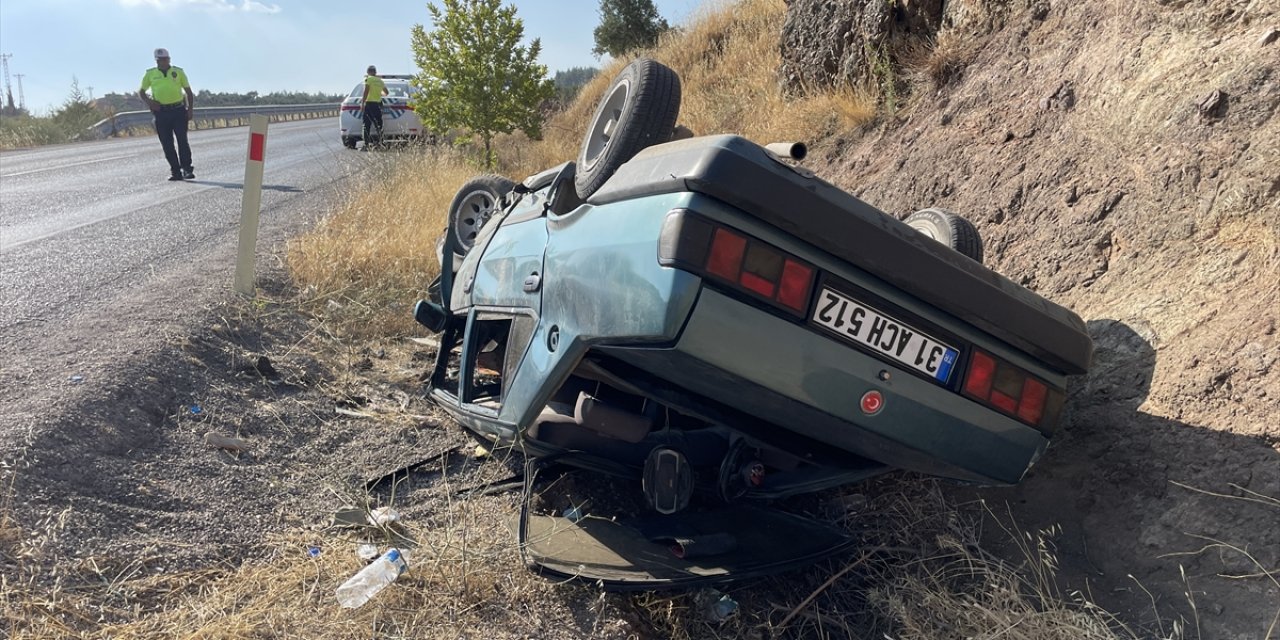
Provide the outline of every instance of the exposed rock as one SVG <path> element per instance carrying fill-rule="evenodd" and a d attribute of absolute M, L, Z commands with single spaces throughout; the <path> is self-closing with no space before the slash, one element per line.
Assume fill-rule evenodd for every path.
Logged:
<path fill-rule="evenodd" d="M 247 442 L 243 439 L 221 435 L 214 431 L 209 431 L 204 436 L 204 440 L 209 446 L 225 450 L 235 454 L 239 454 L 247 451 L 249 447 Z"/>
<path fill-rule="evenodd" d="M 885 0 L 792 0 L 789 4 L 780 39 L 781 58 L 780 77 L 789 91 L 802 93 L 807 89 L 845 84 L 876 83 L 876 76 L 897 65 L 897 53 L 909 39 L 929 37 L 936 33 L 942 22 L 942 0 L 900 0 L 896 2 Z"/>
<path fill-rule="evenodd" d="M 1259 46 L 1266 46 L 1271 44 L 1280 38 L 1280 29 L 1275 28 L 1271 28 L 1264 33 L 1264 34 L 1258 41 Z"/>
<path fill-rule="evenodd" d="M 1039 103 L 1040 110 L 1053 110 L 1070 111 L 1074 106 L 1076 101 L 1073 84 L 1070 80 L 1064 80 L 1054 92 L 1042 98 Z"/>
<path fill-rule="evenodd" d="M 1032 19 L 1036 21 L 1042 21 L 1046 19 L 1051 10 L 1051 6 L 1048 0 L 1035 0 L 1030 7 L 1030 14 Z"/>
<path fill-rule="evenodd" d="M 1228 96 L 1223 90 L 1215 90 L 1200 100 L 1197 106 L 1200 117 L 1207 119 L 1213 119 L 1220 118 L 1225 116 L 1228 102 Z"/>

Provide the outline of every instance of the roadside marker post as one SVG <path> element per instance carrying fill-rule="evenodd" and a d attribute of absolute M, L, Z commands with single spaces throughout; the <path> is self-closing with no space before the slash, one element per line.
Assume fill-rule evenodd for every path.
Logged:
<path fill-rule="evenodd" d="M 263 171 L 268 120 L 264 115 L 255 114 L 250 116 L 250 133 L 243 190 L 238 256 L 233 287 L 236 291 L 245 295 L 254 295 L 254 266 L 263 179 Z"/>

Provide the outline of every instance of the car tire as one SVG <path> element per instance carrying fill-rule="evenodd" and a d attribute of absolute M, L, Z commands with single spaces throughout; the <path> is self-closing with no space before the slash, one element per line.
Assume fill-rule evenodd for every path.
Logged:
<path fill-rule="evenodd" d="M 505 177 L 491 174 L 484 174 L 472 178 L 459 189 L 449 208 L 449 228 L 454 233 L 455 251 L 458 255 L 464 255 L 471 249 L 480 230 L 489 219 L 502 208 L 504 197 L 514 189 L 516 183 Z"/>
<path fill-rule="evenodd" d="M 342 140 L 343 145 L 348 149 L 355 149 L 357 145 L 357 138 L 351 137 L 343 137 Z"/>
<path fill-rule="evenodd" d="M 615 78 L 601 99 L 585 135 L 576 165 L 575 189 L 580 199 L 586 199 L 593 194 L 626 162 L 646 147 L 668 141 L 674 130 L 681 102 L 681 86 L 679 76 L 671 69 L 651 59 L 640 58 L 627 65 Z"/>
<path fill-rule="evenodd" d="M 937 208 L 928 208 L 914 213 L 906 218 L 905 223 L 925 235 L 941 243 L 979 263 L 983 261 L 983 245 L 981 237 L 977 229 L 971 222 L 952 212 Z"/>

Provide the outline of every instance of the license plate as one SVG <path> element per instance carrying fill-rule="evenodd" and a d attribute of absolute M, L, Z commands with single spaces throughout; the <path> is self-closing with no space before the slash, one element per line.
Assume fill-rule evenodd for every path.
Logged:
<path fill-rule="evenodd" d="M 811 320 L 850 342 L 872 350 L 942 383 L 947 383 L 958 358 L 959 351 L 872 307 L 831 289 L 823 287 Z"/>

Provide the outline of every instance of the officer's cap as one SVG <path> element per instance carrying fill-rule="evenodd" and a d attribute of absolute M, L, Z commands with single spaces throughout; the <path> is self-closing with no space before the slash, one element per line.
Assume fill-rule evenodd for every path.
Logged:
<path fill-rule="evenodd" d="M 154 59 L 170 58 L 169 52 L 164 48 L 157 48 L 154 52 Z"/>

